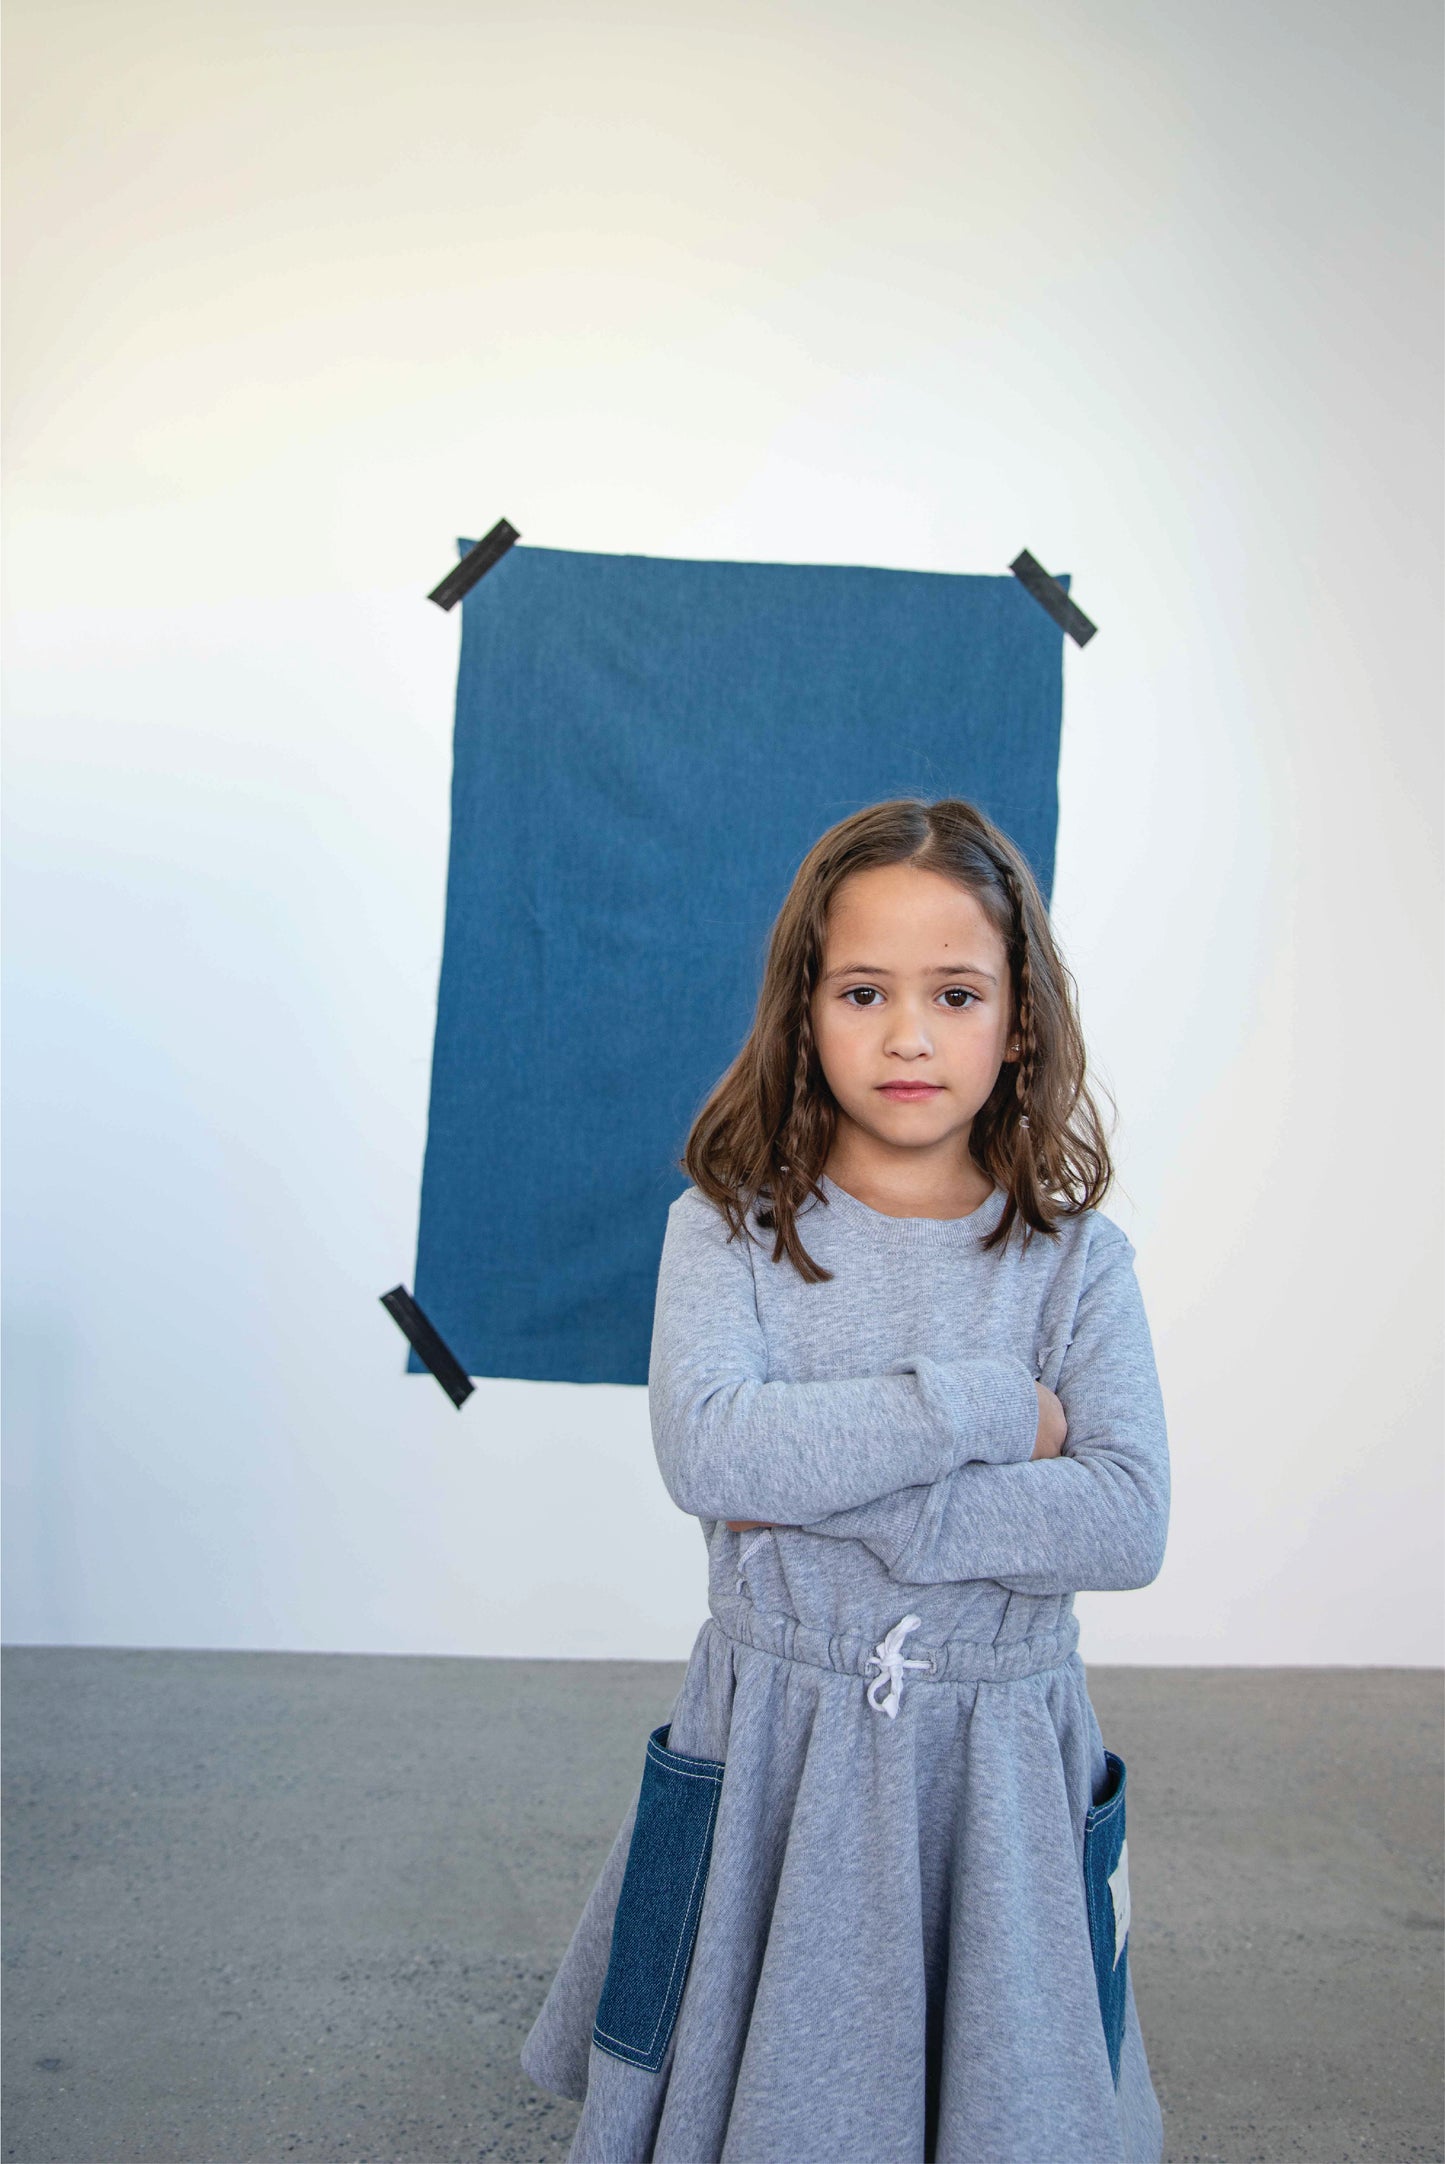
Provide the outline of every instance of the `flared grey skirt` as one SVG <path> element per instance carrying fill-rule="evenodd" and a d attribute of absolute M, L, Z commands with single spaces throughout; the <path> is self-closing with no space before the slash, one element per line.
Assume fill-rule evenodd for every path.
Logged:
<path fill-rule="evenodd" d="M 522 2068 L 544 2089 L 583 2103 L 568 2164 L 1159 2164 L 1164 2142 L 1128 1967 L 1128 1890 L 1121 1762 L 1107 1750 L 1089 1699 L 1075 1615 L 1032 1637 L 918 1644 L 904 1615 L 880 1646 L 715 1594 L 667 1725 L 637 1745 L 642 1779 L 521 2053 Z"/>

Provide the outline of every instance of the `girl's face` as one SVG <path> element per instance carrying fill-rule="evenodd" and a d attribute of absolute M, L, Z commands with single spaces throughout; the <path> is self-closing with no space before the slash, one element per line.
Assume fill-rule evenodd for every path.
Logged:
<path fill-rule="evenodd" d="M 1004 1058 L 1017 1056 L 1006 945 L 973 895 L 942 875 L 904 863 L 855 872 L 837 891 L 830 906 L 823 964 L 813 998 L 813 1025 L 820 1061 L 853 1145 L 923 1159 L 954 1166 L 966 1156 L 972 1119 L 991 1094 Z M 928 1085 L 909 1096 L 899 1085 Z"/>

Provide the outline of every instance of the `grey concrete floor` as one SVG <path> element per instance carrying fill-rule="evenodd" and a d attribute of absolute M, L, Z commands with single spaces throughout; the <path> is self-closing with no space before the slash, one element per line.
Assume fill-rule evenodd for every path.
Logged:
<path fill-rule="evenodd" d="M 564 2156 L 578 2108 L 536 2090 L 516 2054 L 639 1777 L 646 1734 L 669 1710 L 682 1665 L 22 1648 L 4 1654 L 4 2156 L 16 2164 L 323 2164 L 537 2164 Z M 1411 2164 L 1441 2159 L 1441 1677 L 1426 1670 L 1097 1669 L 1089 1681 L 1106 1739 L 1129 1764 L 1135 1992 L 1166 2121 L 1168 2164 Z"/>

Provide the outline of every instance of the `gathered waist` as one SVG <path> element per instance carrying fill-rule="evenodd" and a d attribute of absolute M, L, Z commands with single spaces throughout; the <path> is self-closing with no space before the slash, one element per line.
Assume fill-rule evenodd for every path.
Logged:
<path fill-rule="evenodd" d="M 896 1711 L 905 1669 L 912 1682 L 1010 1681 L 1046 1671 L 1066 1661 L 1077 1647 L 1080 1625 L 1072 1609 L 1057 1627 L 1030 1635 L 1001 1640 L 955 1637 L 932 1643 L 915 1639 L 911 1633 L 922 1626 L 917 1615 L 902 1616 L 877 1644 L 863 1631 L 834 1630 L 761 1609 L 744 1595 L 714 1591 L 710 1600 L 711 1613 L 726 1636 L 779 1657 L 845 1673 L 867 1675 L 878 1671 L 869 1696 L 877 1711 Z M 871 1693 L 889 1680 L 891 1702 L 879 1702 Z"/>

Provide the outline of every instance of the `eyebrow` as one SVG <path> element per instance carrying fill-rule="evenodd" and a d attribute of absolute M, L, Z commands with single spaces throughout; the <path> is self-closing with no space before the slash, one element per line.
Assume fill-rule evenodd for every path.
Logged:
<path fill-rule="evenodd" d="M 938 964 L 924 974 L 955 976 L 969 974 L 982 978 L 991 984 L 996 984 L 997 980 L 993 974 L 975 965 L 965 963 Z M 893 974 L 886 969 L 873 965 L 848 965 L 826 973 L 824 981 L 830 981 L 838 977 L 856 974 L 883 977 Z"/>

